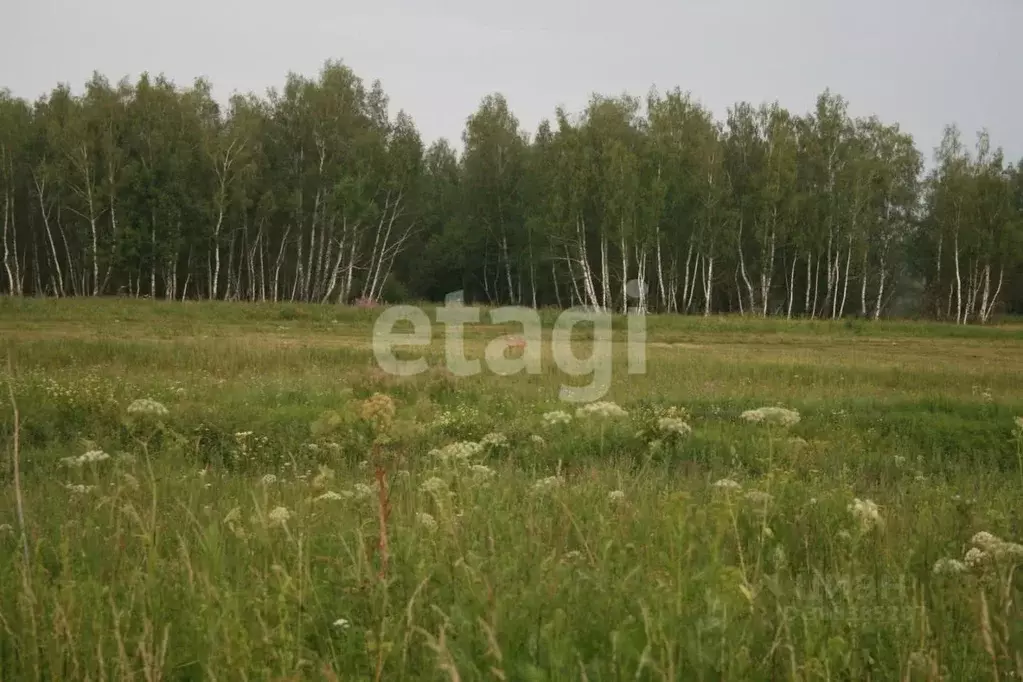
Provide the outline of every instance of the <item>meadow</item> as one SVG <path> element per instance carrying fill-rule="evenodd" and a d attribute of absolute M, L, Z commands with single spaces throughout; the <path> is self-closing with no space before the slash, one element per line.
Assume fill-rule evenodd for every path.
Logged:
<path fill-rule="evenodd" d="M 625 319 L 614 320 L 613 385 L 603 400 L 587 407 L 558 400 L 561 385 L 584 383 L 563 375 L 547 356 L 541 374 L 454 376 L 445 370 L 442 326 L 425 352 L 431 368 L 418 376 L 396 377 L 379 369 L 369 344 L 376 311 L 331 306 L 3 298 L 0 306 L 0 386 L 0 680 L 583 680 L 1011 680 L 1023 674 L 1023 323 L 960 327 L 919 322 L 804 321 L 654 316 L 647 318 L 646 374 L 627 374 Z M 466 353 L 472 358 L 515 327 L 480 324 L 466 330 Z"/>

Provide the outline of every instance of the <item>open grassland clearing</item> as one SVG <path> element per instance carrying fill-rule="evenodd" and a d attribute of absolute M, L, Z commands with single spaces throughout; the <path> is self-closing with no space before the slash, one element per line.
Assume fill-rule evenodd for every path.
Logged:
<path fill-rule="evenodd" d="M 614 320 L 613 384 L 603 403 L 588 409 L 558 401 L 559 387 L 587 383 L 559 372 L 546 346 L 540 375 L 454 377 L 444 370 L 443 325 L 435 324 L 428 372 L 404 379 L 377 368 L 370 343 L 374 311 L 320 306 L 2 299 L 0 340 L 13 359 L 26 530 L 23 546 L 10 465 L 14 419 L 9 403 L 0 409 L 4 462 L 0 492 L 0 680 L 197 679 L 567 680 L 671 679 L 788 680 L 1003 680 L 1023 673 L 1023 547 L 1023 333 L 1023 326 L 961 327 L 904 322 L 850 323 L 649 317 L 646 374 L 627 375 L 625 320 Z M 516 329 L 480 324 L 466 329 L 467 355 L 482 358 L 487 343 Z M 756 412 L 771 405 L 797 412 Z"/>

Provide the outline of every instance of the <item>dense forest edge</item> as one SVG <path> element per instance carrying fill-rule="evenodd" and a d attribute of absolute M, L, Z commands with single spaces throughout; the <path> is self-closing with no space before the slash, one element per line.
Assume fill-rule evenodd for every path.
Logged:
<path fill-rule="evenodd" d="M 362 304 L 440 299 L 462 289 L 468 302 L 552 307 L 583 305 L 619 312 L 636 305 L 648 312 L 708 315 L 718 313 L 824 319 L 914 317 L 960 323 L 986 323 L 997 315 L 1023 313 L 1023 159 L 1013 165 L 981 130 L 971 142 L 955 125 L 947 126 L 929 172 L 912 136 L 877 117 L 853 118 L 843 97 L 826 89 L 811 112 L 796 115 L 776 103 L 736 103 L 721 122 L 690 93 L 677 89 L 644 97 L 593 95 L 583 113 L 558 109 L 533 132 L 523 130 L 502 94 L 488 95 L 466 120 L 460 154 L 444 138 L 425 145 L 409 113 L 391 111 L 381 82 L 366 83 L 341 61 L 329 61 L 314 80 L 293 73 L 264 96 L 236 94 L 221 108 L 204 78 L 187 87 L 147 74 L 115 84 L 96 73 L 78 95 L 64 84 L 32 103 L 0 90 L 1 295 L 62 297 L 125 296 L 175 300 L 231 300 Z"/>

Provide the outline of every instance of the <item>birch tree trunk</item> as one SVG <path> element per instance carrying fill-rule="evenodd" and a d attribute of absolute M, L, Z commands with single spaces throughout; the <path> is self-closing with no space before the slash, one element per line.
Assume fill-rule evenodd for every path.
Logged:
<path fill-rule="evenodd" d="M 705 265 L 704 294 L 705 299 L 704 316 L 709 317 L 711 310 L 712 288 L 713 267 L 715 258 L 713 256 L 704 256 Z"/>
<path fill-rule="evenodd" d="M 65 294 L 62 269 L 57 255 L 50 222 L 50 210 L 45 204 L 46 181 L 40 179 L 39 175 L 33 172 L 33 179 L 38 197 L 41 215 L 43 222 L 53 261 L 54 273 L 53 273 L 56 278 L 56 295 L 62 298 Z"/>
<path fill-rule="evenodd" d="M 962 282 L 960 268 L 960 262 L 959 258 L 960 254 L 958 239 L 958 228 L 955 233 L 954 246 L 954 251 L 955 273 L 956 309 L 957 315 L 956 320 L 957 324 L 963 324 L 962 293 Z"/>

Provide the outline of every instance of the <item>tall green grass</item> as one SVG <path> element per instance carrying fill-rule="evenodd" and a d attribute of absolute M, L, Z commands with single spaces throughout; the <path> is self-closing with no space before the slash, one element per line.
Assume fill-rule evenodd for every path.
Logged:
<path fill-rule="evenodd" d="M 400 380 L 378 370 L 368 343 L 374 313 L 315 306 L 2 299 L 3 350 L 15 360 L 11 384 L 21 417 L 18 429 L 28 560 L 24 560 L 10 466 L 0 467 L 0 680 L 485 680 L 1007 680 L 1023 674 L 1023 586 L 1015 543 L 1023 542 L 1023 463 L 1022 327 L 960 328 L 920 323 L 855 324 L 727 318 L 649 318 L 647 375 L 627 375 L 622 347 L 615 347 L 615 380 L 608 398 L 628 411 L 622 417 L 579 416 L 556 396 L 568 378 L 548 364 L 541 376 L 446 375 L 438 325 L 428 373 Z M 800 422 L 787 427 L 750 423 L 743 411 L 777 404 L 799 411 Z M 14 414 L 6 402 L 0 411 L 5 463 L 13 453 Z M 505 331 L 482 325 L 468 334 L 472 355 Z M 167 414 L 131 412 L 139 399 L 159 401 Z M 568 413 L 568 423 L 551 423 L 554 410 Z M 671 432 L 679 413 L 689 432 Z M 877 504 L 877 518 L 854 511 Z"/>

